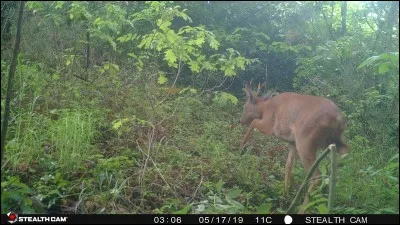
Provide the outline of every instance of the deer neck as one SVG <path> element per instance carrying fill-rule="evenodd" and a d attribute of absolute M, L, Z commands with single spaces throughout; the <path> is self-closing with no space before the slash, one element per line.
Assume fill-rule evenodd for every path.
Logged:
<path fill-rule="evenodd" d="M 268 104 L 270 102 L 266 101 L 260 101 L 256 103 L 256 110 L 257 118 L 261 119 L 263 115 L 267 110 Z"/>

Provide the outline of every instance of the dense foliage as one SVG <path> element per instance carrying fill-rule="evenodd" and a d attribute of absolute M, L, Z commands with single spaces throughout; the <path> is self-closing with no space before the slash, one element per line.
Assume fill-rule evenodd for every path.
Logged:
<path fill-rule="evenodd" d="M 126 1 L 104 2 L 44 2 L 30 1 L 25 4 L 20 51 L 11 98 L 11 116 L 2 166 L 2 214 L 12 209 L 17 212 L 104 213 L 284 213 L 305 176 L 300 160 L 296 160 L 293 185 L 288 196 L 283 196 L 284 165 L 287 156 L 285 143 L 256 132 L 251 141 L 248 154 L 240 156 L 239 142 L 247 128 L 238 125 L 244 99 L 243 84 L 248 81 L 267 84 L 263 91 L 291 91 L 322 96 L 332 99 L 343 111 L 349 122 L 345 135 L 352 152 L 341 160 L 334 207 L 335 213 L 399 213 L 399 2 L 209 2 L 132 2 Z M 18 2 L 1 1 L 1 87 L 3 116 L 7 79 L 15 36 Z M 329 160 L 324 160 L 320 168 L 325 181 L 307 206 L 307 212 L 326 213 L 329 170 Z"/>

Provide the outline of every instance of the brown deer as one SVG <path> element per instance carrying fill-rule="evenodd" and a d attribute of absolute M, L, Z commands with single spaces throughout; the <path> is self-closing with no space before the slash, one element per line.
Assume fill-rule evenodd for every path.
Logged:
<path fill-rule="evenodd" d="M 241 142 L 240 147 L 242 154 L 245 153 L 244 146 L 250 137 L 254 129 L 256 129 L 266 135 L 271 135 L 288 143 L 288 156 L 285 168 L 284 193 L 287 195 L 291 180 L 291 173 L 296 151 L 297 151 L 303 165 L 308 173 L 316 158 L 316 154 L 318 149 L 327 147 L 331 144 L 336 144 L 337 150 L 341 155 L 345 154 L 349 152 L 349 148 L 345 142 L 343 134 L 346 125 L 346 121 L 342 115 L 341 111 L 332 101 L 322 97 L 286 92 L 275 95 L 265 95 L 261 97 L 253 96 L 250 85 L 246 85 L 247 99 L 240 122 L 243 125 L 249 125 L 248 130 Z M 317 169 L 312 176 L 309 190 L 321 183 L 317 178 L 321 172 Z M 305 205 L 308 201 L 307 196 L 303 203 Z M 259 89 L 257 93 L 260 93 L 260 84 Z"/>

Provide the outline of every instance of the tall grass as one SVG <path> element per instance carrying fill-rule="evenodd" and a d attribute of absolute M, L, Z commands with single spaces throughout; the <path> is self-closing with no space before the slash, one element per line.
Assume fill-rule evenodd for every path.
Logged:
<path fill-rule="evenodd" d="M 62 110 L 61 115 L 59 120 L 55 121 L 49 126 L 47 134 L 54 149 L 56 151 L 59 165 L 67 171 L 71 171 L 82 165 L 86 158 L 92 155 L 94 151 L 91 145 L 91 142 L 94 136 L 95 132 L 94 120 L 92 118 L 90 112 L 82 112 L 78 110 Z"/>

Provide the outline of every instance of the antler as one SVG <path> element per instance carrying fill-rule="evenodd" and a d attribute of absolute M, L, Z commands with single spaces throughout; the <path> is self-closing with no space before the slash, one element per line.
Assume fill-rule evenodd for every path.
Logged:
<path fill-rule="evenodd" d="M 252 95 L 252 91 L 251 87 L 252 81 L 251 79 L 248 83 L 244 84 L 244 88 L 248 97 L 251 97 Z"/>
<path fill-rule="evenodd" d="M 253 79 L 251 79 L 248 83 L 244 85 L 245 87 L 246 92 L 248 96 L 249 97 L 253 96 L 256 97 L 260 94 L 261 90 L 266 84 L 266 82 L 265 82 L 261 84 L 259 81 L 258 86 L 258 87 L 257 91 L 255 95 L 253 95 L 252 86 Z"/>
<path fill-rule="evenodd" d="M 266 82 L 264 82 L 261 86 L 259 82 L 258 85 L 258 89 L 256 95 L 257 97 L 259 95 L 261 90 L 266 84 Z"/>

